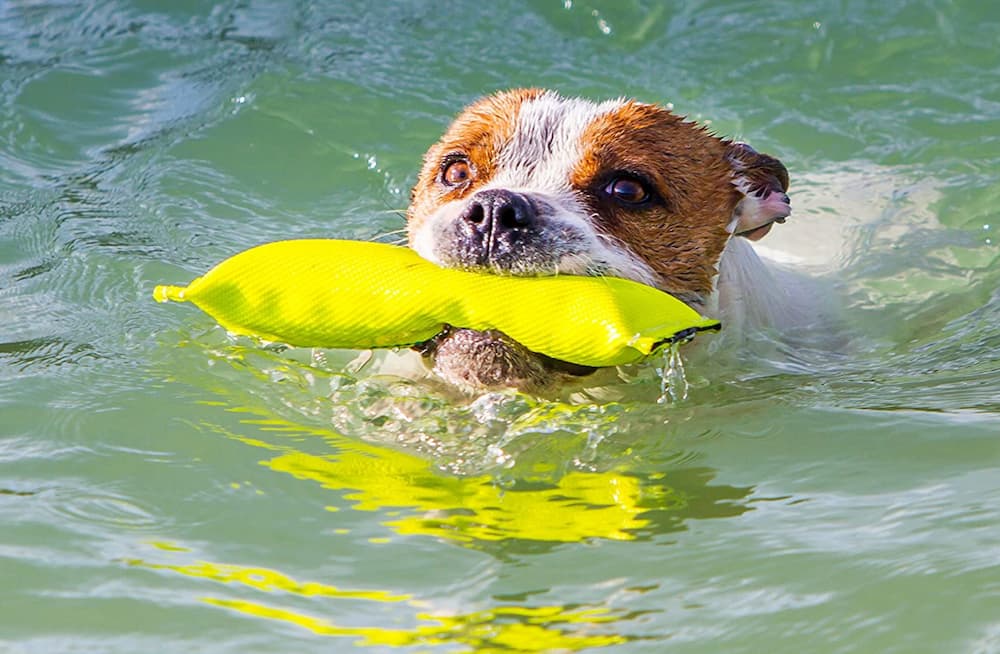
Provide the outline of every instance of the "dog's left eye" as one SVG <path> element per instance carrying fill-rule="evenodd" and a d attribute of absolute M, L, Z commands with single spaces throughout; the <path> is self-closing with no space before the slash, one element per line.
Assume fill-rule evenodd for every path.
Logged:
<path fill-rule="evenodd" d="M 641 204 L 650 199 L 651 195 L 645 184 L 638 180 L 630 177 L 620 177 L 611 181 L 604 189 L 606 194 L 622 202 L 629 204 Z"/>

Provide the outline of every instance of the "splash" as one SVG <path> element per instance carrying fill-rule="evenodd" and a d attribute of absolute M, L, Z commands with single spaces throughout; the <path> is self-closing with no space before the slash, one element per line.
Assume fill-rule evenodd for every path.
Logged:
<path fill-rule="evenodd" d="M 656 371 L 661 380 L 660 395 L 657 401 L 660 404 L 676 403 L 687 399 L 689 386 L 680 352 L 680 343 L 672 343 L 662 351 L 662 367 L 657 367 Z"/>

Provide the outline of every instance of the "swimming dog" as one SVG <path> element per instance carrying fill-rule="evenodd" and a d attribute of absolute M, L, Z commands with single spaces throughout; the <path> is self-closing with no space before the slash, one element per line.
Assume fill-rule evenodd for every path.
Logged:
<path fill-rule="evenodd" d="M 708 315 L 734 316 L 738 308 L 746 314 L 746 299 L 774 281 L 749 246 L 791 215 L 788 171 L 778 159 L 758 152 L 745 143 L 725 139 L 661 106 L 625 99 L 594 102 L 540 89 L 520 89 L 496 93 L 467 107 L 426 154 L 407 214 L 408 245 L 425 258 L 442 266 L 515 275 L 599 275 L 623 277 L 660 288 Z M 447 329 L 421 349 L 434 372 L 447 382 L 469 391 L 511 387 L 534 393 L 595 371 L 529 351 L 500 332 Z M 773 304 L 771 295 L 755 302 Z M 762 313 L 780 313 L 780 306 Z"/>

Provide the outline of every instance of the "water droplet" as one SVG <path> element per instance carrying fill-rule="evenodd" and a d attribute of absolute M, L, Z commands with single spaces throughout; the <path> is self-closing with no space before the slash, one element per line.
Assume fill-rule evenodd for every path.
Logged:
<path fill-rule="evenodd" d="M 609 24 L 601 15 L 599 11 L 595 9 L 591 11 L 592 17 L 596 19 L 598 28 L 603 34 L 607 35 L 611 33 L 611 28 Z"/>
<path fill-rule="evenodd" d="M 655 369 L 661 378 L 661 393 L 657 401 L 661 404 L 680 402 L 687 399 L 689 386 L 687 381 L 682 359 L 680 353 L 680 343 L 673 343 L 667 348 L 663 350 L 663 367 Z"/>

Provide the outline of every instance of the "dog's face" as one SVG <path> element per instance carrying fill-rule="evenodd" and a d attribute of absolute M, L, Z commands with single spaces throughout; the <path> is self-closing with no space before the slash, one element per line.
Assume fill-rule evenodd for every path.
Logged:
<path fill-rule="evenodd" d="M 735 235 L 756 240 L 789 214 L 787 173 L 781 163 L 742 144 L 722 140 L 662 107 L 623 100 L 594 103 L 533 89 L 497 93 L 467 108 L 426 155 L 407 216 L 410 245 L 424 257 L 440 265 L 523 275 L 567 274 L 620 276 L 655 286 L 697 306 L 711 293 L 717 264 L 728 240 Z M 530 389 L 548 385 L 558 373 L 582 374 L 586 372 L 529 352 L 500 334 L 455 330 L 430 347 L 438 372 L 454 383 L 469 387 L 516 386 Z"/>

